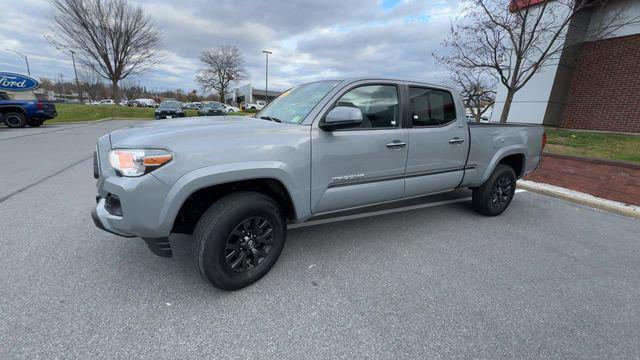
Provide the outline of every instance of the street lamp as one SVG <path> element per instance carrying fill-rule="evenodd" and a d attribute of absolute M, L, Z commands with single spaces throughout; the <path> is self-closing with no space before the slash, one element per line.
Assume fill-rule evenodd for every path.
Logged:
<path fill-rule="evenodd" d="M 83 103 L 82 89 L 81 89 L 79 84 L 78 77 L 75 60 L 75 52 L 71 50 L 70 53 L 71 53 L 74 70 L 75 76 L 76 88 L 78 92 L 79 101 Z"/>
<path fill-rule="evenodd" d="M 272 54 L 273 53 L 267 50 L 263 50 L 262 53 L 265 53 L 266 60 L 265 73 L 265 103 L 268 103 L 268 59 L 270 54 Z"/>
<path fill-rule="evenodd" d="M 11 49 L 4 49 L 7 51 L 11 51 L 15 53 L 19 56 L 23 58 L 25 61 L 29 77 L 31 75 L 27 56 L 15 50 Z"/>

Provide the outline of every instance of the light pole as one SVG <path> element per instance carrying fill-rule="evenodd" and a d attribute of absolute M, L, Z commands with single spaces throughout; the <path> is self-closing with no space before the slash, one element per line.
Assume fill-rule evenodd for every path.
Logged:
<path fill-rule="evenodd" d="M 82 89 L 81 89 L 79 84 L 78 77 L 75 60 L 75 53 L 74 51 L 70 51 L 72 56 L 72 60 L 74 69 L 75 76 L 76 86 L 78 93 L 79 100 L 81 103 L 83 102 Z"/>
<path fill-rule="evenodd" d="M 272 54 L 273 53 L 267 50 L 263 50 L 262 53 L 265 53 L 266 60 L 265 73 L 265 104 L 268 103 L 268 59 L 270 54 Z"/>
<path fill-rule="evenodd" d="M 15 53 L 19 56 L 23 58 L 25 61 L 29 77 L 31 75 L 30 73 L 30 69 L 27 56 L 13 49 L 4 49 L 7 51 L 11 51 Z"/>

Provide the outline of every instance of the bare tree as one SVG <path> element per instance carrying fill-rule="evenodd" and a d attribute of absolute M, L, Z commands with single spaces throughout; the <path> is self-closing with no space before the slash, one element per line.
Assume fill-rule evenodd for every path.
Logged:
<path fill-rule="evenodd" d="M 202 87 L 206 91 L 217 91 L 221 102 L 225 102 L 225 96 L 228 92 L 229 86 L 245 77 L 244 63 L 241 52 L 234 46 L 224 45 L 212 50 L 204 51 L 200 54 L 200 60 L 204 63 L 205 67 L 199 71 L 196 80 Z"/>
<path fill-rule="evenodd" d="M 557 58 L 564 49 L 575 44 L 566 42 L 567 30 L 573 19 L 597 6 L 608 6 L 608 0 L 513 0 L 508 7 L 506 1 L 496 0 L 469 0 L 469 5 L 461 22 L 451 26 L 450 35 L 442 44 L 452 50 L 452 54 L 438 59 L 452 67 L 463 69 L 485 70 L 506 87 L 507 92 L 500 122 L 505 123 L 509 114 L 514 95 L 526 85 L 536 73 L 540 71 L 550 59 Z M 590 36 L 597 37 L 613 32 L 625 24 L 622 20 L 624 11 L 620 10 L 601 24 Z"/>
<path fill-rule="evenodd" d="M 49 0 L 53 9 L 52 22 L 55 35 L 48 36 L 49 40 L 58 48 L 74 51 L 78 56 L 79 61 L 84 65 L 91 68 L 111 83 L 112 96 L 115 101 L 119 103 L 118 82 L 131 75 L 140 73 L 162 60 L 157 51 L 160 41 L 161 33 L 144 13 L 141 7 L 131 5 L 125 0 Z"/>
<path fill-rule="evenodd" d="M 484 114 L 494 105 L 496 92 L 495 88 L 497 84 L 495 80 L 484 72 L 478 71 L 470 71 L 469 69 L 457 68 L 450 68 L 450 80 L 459 91 L 464 102 L 465 108 L 469 109 L 476 122 L 480 122 Z"/>
<path fill-rule="evenodd" d="M 104 88 L 104 86 L 99 75 L 98 75 L 94 69 L 90 68 L 81 68 L 78 74 L 81 87 L 81 91 L 85 93 L 91 101 L 97 100 L 101 92 Z"/>

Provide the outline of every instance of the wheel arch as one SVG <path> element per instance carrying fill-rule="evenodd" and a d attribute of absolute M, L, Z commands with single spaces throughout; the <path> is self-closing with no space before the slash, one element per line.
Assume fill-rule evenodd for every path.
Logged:
<path fill-rule="evenodd" d="M 15 105 L 0 105 L 0 114 L 4 115 L 4 114 L 13 112 L 17 112 L 22 114 L 26 116 L 27 115 L 26 111 L 23 107 Z"/>
<path fill-rule="evenodd" d="M 172 225 L 171 232 L 186 233 L 192 233 L 198 221 L 209 207 L 218 200 L 226 195 L 236 192 L 245 191 L 253 191 L 268 196 L 278 202 L 284 211 L 287 219 L 294 222 L 296 218 L 295 206 L 288 191 L 282 182 L 276 179 L 270 178 L 256 178 L 251 179 L 235 181 L 217 184 L 198 189 L 189 195 L 182 204 L 177 212 Z"/>
<path fill-rule="evenodd" d="M 477 186 L 486 182 L 496 168 L 498 164 L 504 164 L 512 167 L 516 173 L 517 178 L 523 177 L 526 166 L 527 156 L 526 158 L 527 148 L 520 146 L 513 146 L 509 147 L 505 147 L 495 154 L 488 166 L 486 168 L 482 176 L 481 180 Z"/>
<path fill-rule="evenodd" d="M 302 210 L 306 208 L 304 193 L 288 173 L 281 168 L 264 168 L 252 167 L 246 170 L 238 169 L 232 171 L 222 172 L 217 167 L 195 170 L 181 178 L 172 186 L 160 215 L 162 222 L 162 227 L 172 232 L 191 232 L 195 223 L 211 204 L 225 195 L 237 191 L 254 191 L 271 197 L 281 205 L 288 220 L 294 222 L 306 216 Z"/>

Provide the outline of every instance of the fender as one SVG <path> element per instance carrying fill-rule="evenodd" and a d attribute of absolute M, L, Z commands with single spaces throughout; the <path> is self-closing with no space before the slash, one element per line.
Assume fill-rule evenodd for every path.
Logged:
<path fill-rule="evenodd" d="M 297 218 L 301 220 L 309 218 L 309 198 L 308 185 L 298 184 L 290 174 L 291 170 L 285 163 L 278 161 L 251 161 L 244 162 L 221 164 L 202 168 L 189 172 L 181 177 L 174 183 L 169 191 L 159 216 L 160 227 L 167 232 L 171 230 L 174 221 L 182 205 L 190 195 L 199 190 L 211 186 L 237 181 L 241 181 L 262 178 L 268 178 L 280 181 L 288 192 L 295 208 Z"/>
<path fill-rule="evenodd" d="M 483 184 L 490 176 L 493 172 L 499 162 L 504 158 L 510 155 L 522 155 L 524 158 L 524 163 L 523 165 L 527 163 L 527 154 L 528 150 L 526 146 L 522 145 L 511 145 L 500 149 L 493 157 L 482 174 L 481 179 L 478 185 Z"/>

